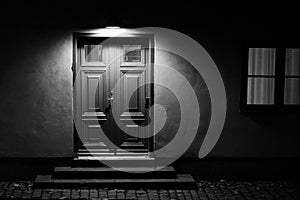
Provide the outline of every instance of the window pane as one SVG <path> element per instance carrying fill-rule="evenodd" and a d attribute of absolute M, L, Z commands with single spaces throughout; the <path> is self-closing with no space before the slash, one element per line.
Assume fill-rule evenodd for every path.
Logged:
<path fill-rule="evenodd" d="M 125 55 L 125 59 L 124 57 L 125 62 L 141 62 L 141 45 L 124 45 Z"/>
<path fill-rule="evenodd" d="M 102 45 L 84 45 L 85 59 L 86 62 L 101 62 L 102 60 Z"/>
<path fill-rule="evenodd" d="M 248 80 L 247 100 L 247 104 L 255 104 L 253 105 L 260 104 L 264 104 L 268 105 L 270 104 L 274 104 L 274 93 L 275 79 L 273 78 L 265 78 L 249 77 Z"/>
<path fill-rule="evenodd" d="M 275 75 L 275 67 L 276 49 L 274 48 L 249 48 L 248 67 L 248 75 Z"/>
<path fill-rule="evenodd" d="M 300 49 L 286 49 L 286 53 L 285 72 L 286 75 L 300 75 Z"/>
<path fill-rule="evenodd" d="M 300 104 L 300 78 L 286 78 L 285 81 L 285 94 L 284 103 L 287 104 Z"/>

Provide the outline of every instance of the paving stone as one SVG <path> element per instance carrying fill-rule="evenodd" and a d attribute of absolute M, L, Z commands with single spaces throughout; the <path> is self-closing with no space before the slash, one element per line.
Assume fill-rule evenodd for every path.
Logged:
<path fill-rule="evenodd" d="M 278 199 L 282 200 L 286 199 L 290 200 L 295 199 L 299 199 L 299 192 L 287 182 L 280 181 L 276 182 L 266 182 L 262 181 L 252 182 L 233 182 L 223 180 L 219 181 L 198 181 L 198 190 L 145 190 L 141 189 L 137 190 L 124 190 L 116 189 L 112 190 L 87 188 L 75 189 L 63 188 L 65 189 L 32 189 L 32 182 L 0 182 L 0 199 L 77 199 L 117 199 L 160 200 L 178 199 L 179 200 L 194 200 L 217 199 L 238 199 L 257 200 L 262 199 L 271 200 Z"/>

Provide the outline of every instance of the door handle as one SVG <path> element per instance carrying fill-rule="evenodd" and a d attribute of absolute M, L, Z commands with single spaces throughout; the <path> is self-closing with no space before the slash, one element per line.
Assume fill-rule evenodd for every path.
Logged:
<path fill-rule="evenodd" d="M 110 97 L 108 98 L 108 102 L 110 109 L 113 105 L 114 97 L 114 90 L 111 90 L 110 93 Z"/>
<path fill-rule="evenodd" d="M 145 108 L 150 108 L 150 97 L 146 97 L 145 100 Z"/>

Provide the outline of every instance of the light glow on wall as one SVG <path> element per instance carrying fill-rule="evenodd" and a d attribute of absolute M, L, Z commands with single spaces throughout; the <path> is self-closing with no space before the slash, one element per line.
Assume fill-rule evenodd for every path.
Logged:
<path fill-rule="evenodd" d="M 82 31 L 79 31 L 77 32 L 84 33 L 92 34 L 92 36 L 97 37 L 116 37 L 120 35 L 120 36 L 125 37 L 131 37 L 132 35 L 132 30 L 118 27 L 119 26 L 109 26 L 109 27 L 97 29 L 86 30 Z"/>

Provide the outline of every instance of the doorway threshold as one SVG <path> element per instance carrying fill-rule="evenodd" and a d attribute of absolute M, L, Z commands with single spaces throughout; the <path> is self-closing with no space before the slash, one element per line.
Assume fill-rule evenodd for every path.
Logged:
<path fill-rule="evenodd" d="M 104 160 L 129 160 L 127 161 L 132 160 L 154 160 L 154 158 L 153 157 L 145 156 L 120 156 L 115 155 L 111 156 L 79 156 L 76 158 L 73 159 L 76 160 L 101 160 L 99 161 Z"/>

